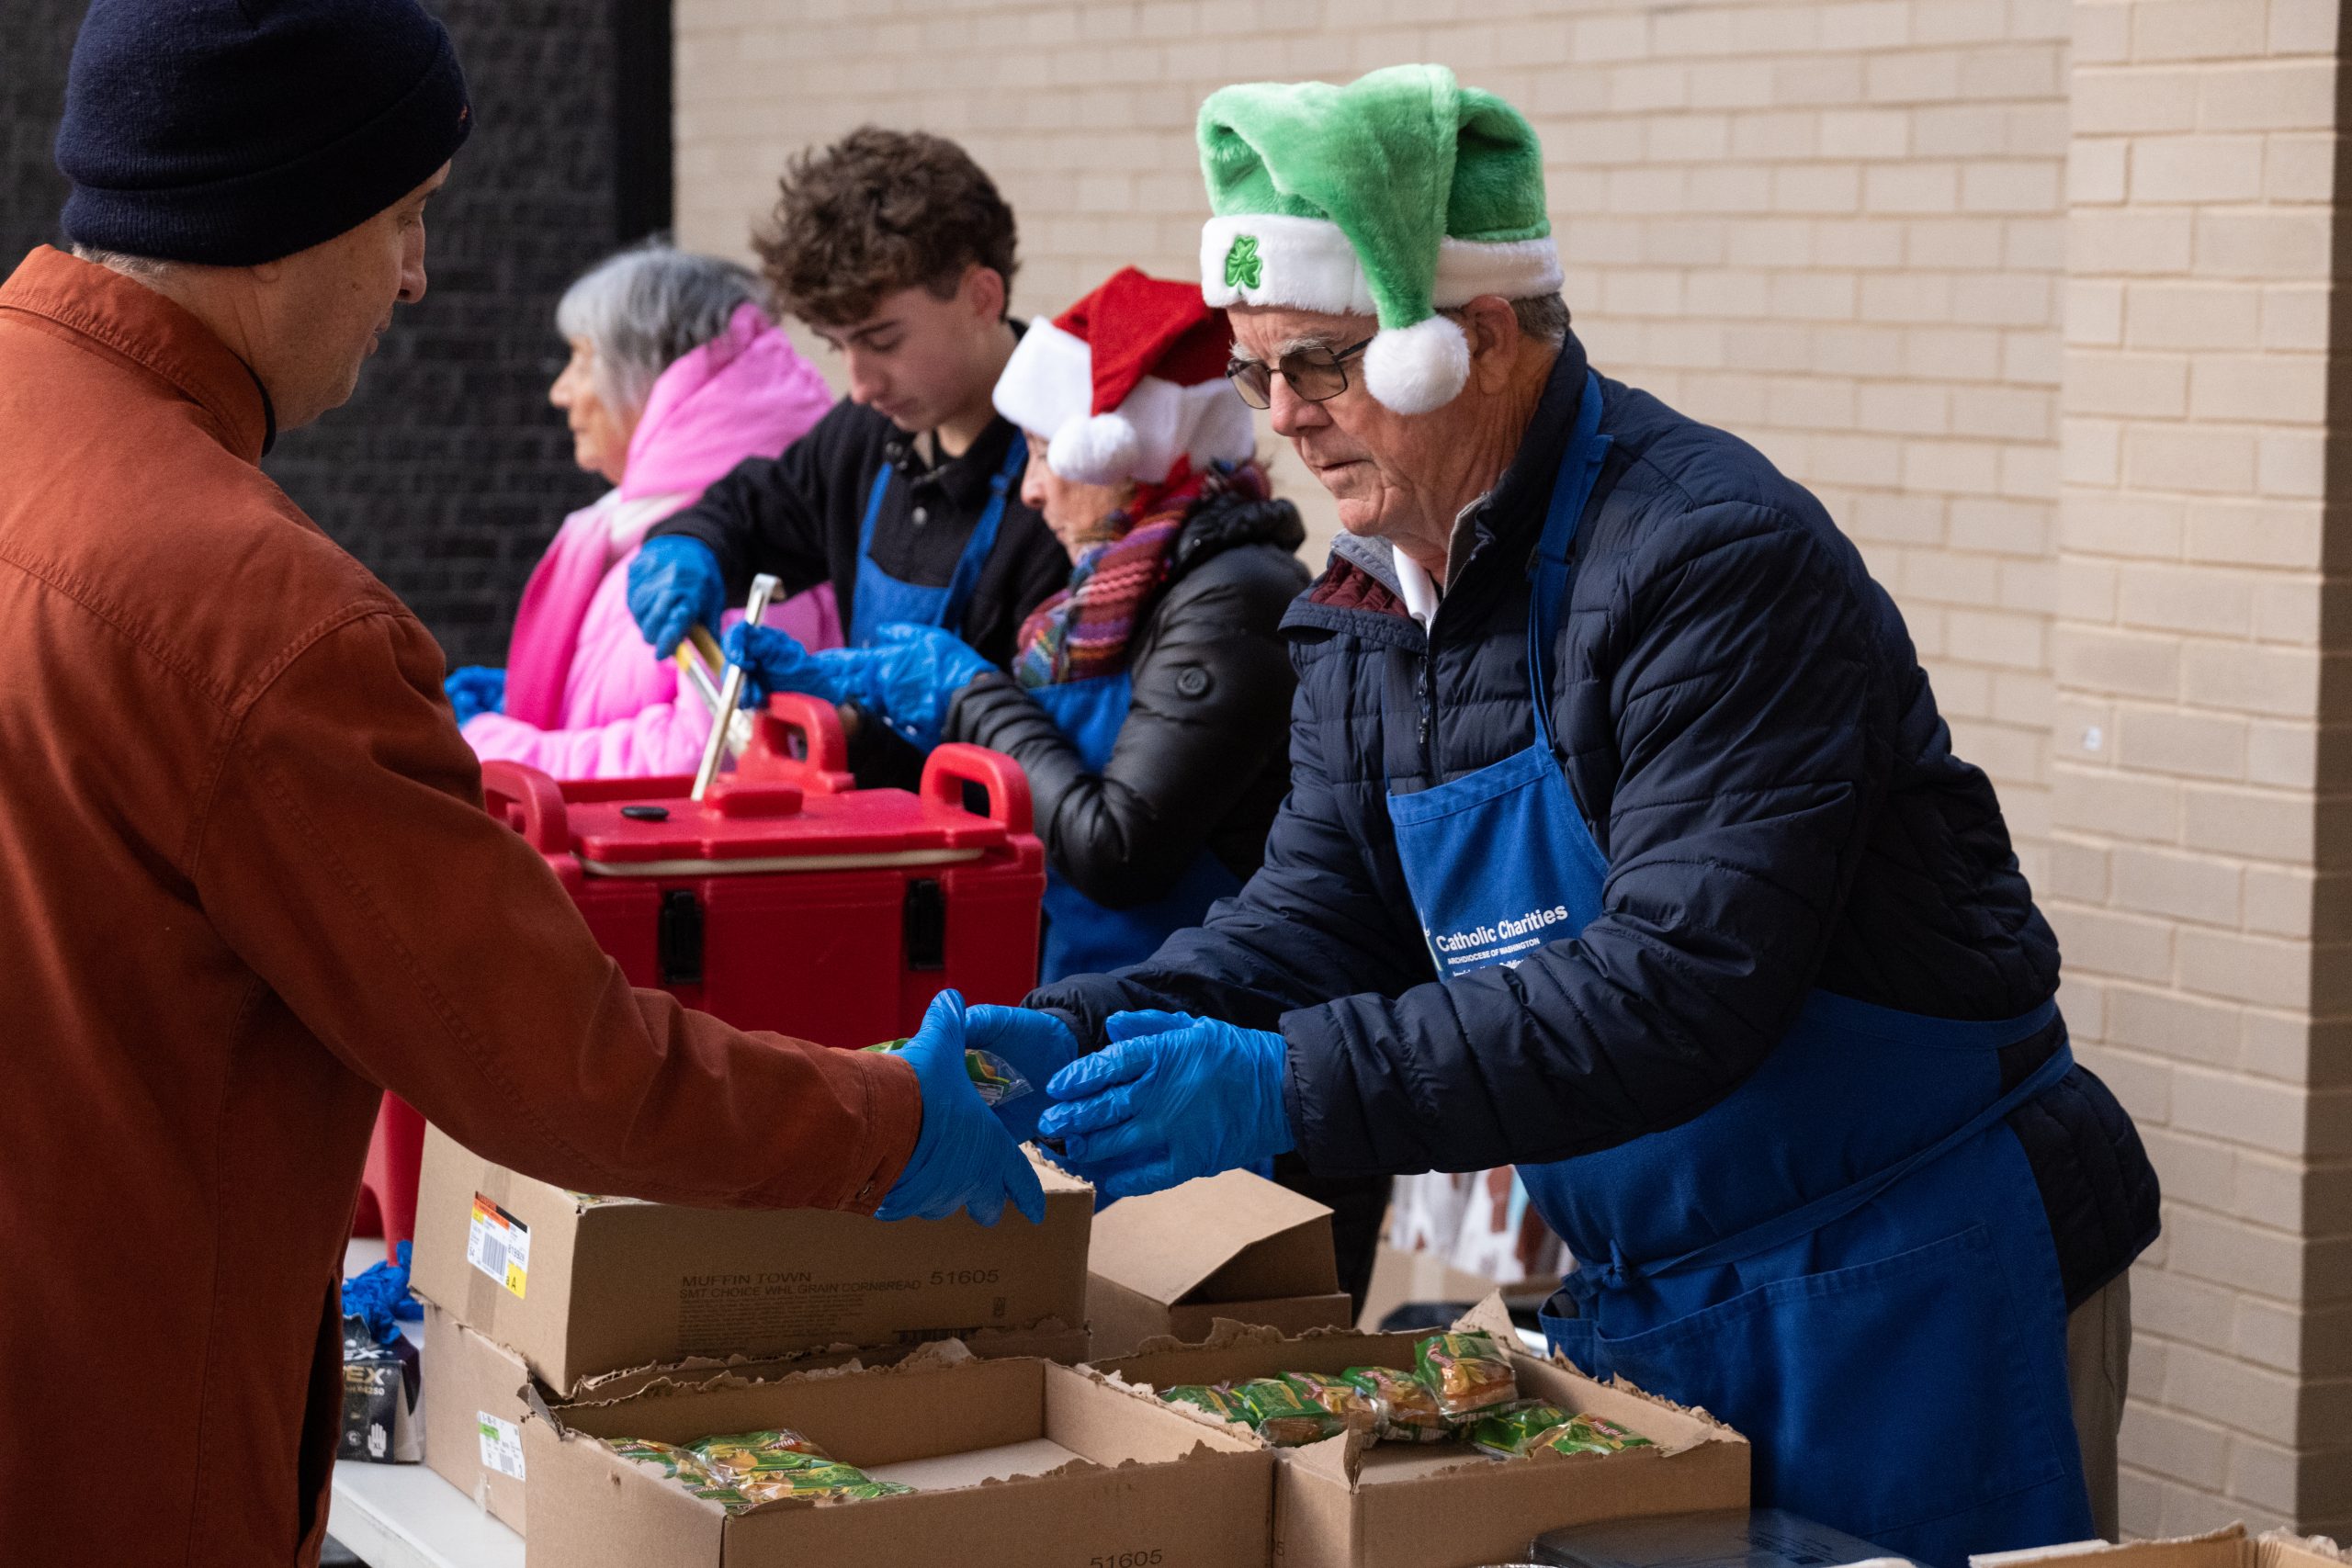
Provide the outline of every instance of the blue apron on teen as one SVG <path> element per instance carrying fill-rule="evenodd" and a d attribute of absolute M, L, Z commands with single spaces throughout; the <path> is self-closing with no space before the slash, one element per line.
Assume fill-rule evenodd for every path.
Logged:
<path fill-rule="evenodd" d="M 873 647 L 876 630 L 885 624 L 902 623 L 942 627 L 962 637 L 964 619 L 982 570 L 996 543 L 1008 499 L 1028 461 L 1025 436 L 1015 434 L 1002 467 L 991 479 L 989 498 L 945 587 L 930 587 L 906 582 L 881 570 L 870 554 L 876 521 L 895 468 L 886 461 L 874 481 L 861 524 L 849 646 Z"/>
<path fill-rule="evenodd" d="M 1963 1022 L 1904 1013 L 1815 990 L 1761 1066 L 1724 1100 L 1682 1125 L 1589 1156 L 1518 1168 L 1533 1202 L 1577 1260 L 1543 1321 L 1549 1344 L 1594 1377 L 1623 1376 L 1655 1394 L 1710 1410 L 1753 1443 L 1755 1503 L 1801 1512 L 1940 1568 L 1961 1568 L 1969 1554 L 2094 1535 L 2066 1385 L 2064 1302 L 2054 1246 L 2030 1168 L 2005 1117 L 2062 1078 L 2073 1063 L 2054 1002 L 2003 1022 Z M 1574 538 L 1607 454 L 1599 378 L 1588 375 L 1533 566 L 1528 638 L 1533 743 L 1502 762 L 1388 802 L 1403 867 L 1441 976 L 1451 980 L 1572 938 L 1600 914 L 1608 865 L 1554 751 L 1548 665 L 1574 571 Z"/>

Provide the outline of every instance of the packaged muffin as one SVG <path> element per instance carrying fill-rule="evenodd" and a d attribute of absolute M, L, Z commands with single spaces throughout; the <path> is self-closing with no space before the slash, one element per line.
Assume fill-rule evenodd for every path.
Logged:
<path fill-rule="evenodd" d="M 787 1429 L 773 1429 L 747 1433 L 707 1437 L 688 1445 L 718 1482 L 737 1482 L 770 1472 L 802 1470 L 812 1462 L 829 1462 L 829 1458 L 818 1445 L 800 1434 Z"/>
<path fill-rule="evenodd" d="M 1539 1435 L 1530 1446 L 1530 1452 L 1538 1448 L 1549 1448 L 1564 1453 L 1592 1452 L 1615 1452 L 1636 1447 L 1655 1446 L 1651 1440 L 1609 1419 L 1586 1412 L 1569 1417 L 1566 1422 Z"/>
<path fill-rule="evenodd" d="M 1382 1442 L 1434 1443 L 1448 1441 L 1455 1433 L 1439 1408 L 1433 1392 L 1414 1375 L 1397 1369 L 1376 1366 L 1361 1366 L 1346 1369 L 1342 1376 L 1372 1403 L 1377 1418 L 1376 1435 Z"/>
<path fill-rule="evenodd" d="M 1283 1373 L 1284 1380 L 1319 1406 L 1341 1419 L 1347 1427 L 1371 1434 L 1376 1433 L 1379 1423 L 1378 1411 L 1371 1400 L 1344 1376 L 1306 1372 Z"/>
<path fill-rule="evenodd" d="M 650 1440 L 628 1439 L 613 1441 L 609 1446 L 623 1458 L 655 1470 L 665 1478 L 691 1485 L 707 1483 L 714 1480 L 706 1464 L 698 1455 L 673 1445 Z"/>
<path fill-rule="evenodd" d="M 1500 1459 L 1523 1458 L 1555 1431 L 1564 1430 L 1569 1420 L 1568 1414 L 1555 1405 L 1530 1399 L 1488 1410 L 1472 1424 L 1469 1435 L 1474 1445 L 1481 1451 Z"/>
<path fill-rule="evenodd" d="M 1161 1392 L 1159 1396 L 1164 1402 L 1187 1404 L 1204 1411 L 1221 1420 L 1248 1424 L 1251 1418 L 1230 1390 L 1226 1385 L 1174 1385 Z"/>
<path fill-rule="evenodd" d="M 1246 1418 L 1266 1441 L 1277 1447 L 1303 1447 L 1337 1435 L 1347 1429 L 1347 1419 L 1329 1411 L 1295 1384 L 1282 1376 L 1248 1381 L 1233 1385 L 1230 1392 L 1246 1414 Z"/>
<path fill-rule="evenodd" d="M 1033 1086 L 1011 1063 L 998 1054 L 978 1048 L 966 1048 L 966 1070 L 982 1101 L 993 1108 L 1030 1093 Z M 897 1053 L 910 1043 L 911 1036 L 865 1046 L 866 1051 Z"/>
<path fill-rule="evenodd" d="M 1431 1390 L 1442 1415 L 1457 1423 L 1496 1406 L 1518 1400 L 1515 1374 L 1506 1354 L 1491 1335 L 1484 1332 L 1438 1334 L 1420 1340 L 1416 1347 L 1416 1373 Z"/>

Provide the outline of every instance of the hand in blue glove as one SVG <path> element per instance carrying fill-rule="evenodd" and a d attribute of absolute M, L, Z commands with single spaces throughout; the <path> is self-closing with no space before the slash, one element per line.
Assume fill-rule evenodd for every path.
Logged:
<path fill-rule="evenodd" d="M 996 1115 L 1016 1139 L 1029 1142 L 1038 1137 L 1038 1121 L 1052 1103 L 1046 1088 L 1053 1077 L 1083 1053 L 1079 1042 L 1064 1022 L 1054 1014 L 1021 1008 L 975 1004 L 967 1011 L 967 1046 L 994 1052 L 1031 1084 L 1033 1091 L 993 1107 Z"/>
<path fill-rule="evenodd" d="M 456 720 L 460 727 L 481 713 L 502 712 L 507 673 L 503 669 L 480 666 L 466 666 L 451 671 L 445 681 L 445 691 L 455 712 Z"/>
<path fill-rule="evenodd" d="M 936 627 L 891 623 L 879 628 L 875 647 L 831 649 L 812 653 L 786 633 L 739 625 L 729 632 L 723 645 L 728 659 L 747 667 L 746 700 L 757 702 L 773 691 L 798 691 L 838 704 L 854 702 L 885 722 L 917 747 L 927 751 L 938 744 L 956 695 L 992 664 L 954 635 Z"/>
<path fill-rule="evenodd" d="M 966 1066 L 966 1006 L 958 991 L 944 990 L 934 998 L 917 1034 L 896 1055 L 915 1070 L 921 1089 L 922 1121 L 915 1150 L 876 1212 L 878 1219 L 947 1218 L 961 1209 L 984 1226 L 996 1224 L 1008 1201 L 1034 1224 L 1044 1220 L 1044 1195 L 1036 1172 L 973 1086 Z"/>
<path fill-rule="evenodd" d="M 1066 1162 L 1107 1201 L 1152 1192 L 1193 1179 L 1257 1163 L 1295 1146 L 1283 1097 L 1286 1048 L 1282 1035 L 1173 1012 L 1136 1011 L 1114 1015 L 1107 1024 L 1112 1044 L 1063 1068 L 1047 1087 L 1057 1103 L 1040 1119 L 1040 1135 L 1062 1140 Z"/>
<path fill-rule="evenodd" d="M 698 623 L 716 630 L 726 608 L 723 574 L 716 556 L 707 545 L 689 536 L 672 535 L 648 538 L 629 565 L 627 595 L 628 607 L 657 659 L 667 660 L 692 626 Z"/>

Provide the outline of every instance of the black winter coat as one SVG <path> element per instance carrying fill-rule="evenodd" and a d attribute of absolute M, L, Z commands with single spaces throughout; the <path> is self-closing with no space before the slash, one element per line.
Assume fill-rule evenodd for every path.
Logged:
<path fill-rule="evenodd" d="M 1384 547 L 1344 538 L 1329 571 L 1284 620 L 1301 681 L 1292 720 L 1292 794 L 1270 835 L 1265 866 L 1238 897 L 1118 976 L 1076 976 L 1033 995 L 1097 1044 L 1112 1012 L 1171 1008 L 1283 1033 L 1288 1046 L 1287 1106 L 1302 1155 L 1317 1172 L 1456 1170 L 1572 1157 L 1682 1123 L 1736 1089 L 1763 1060 L 1814 987 L 1908 1011 L 1977 1021 L 2031 1010 L 2056 988 L 2058 948 L 2019 872 L 1990 781 L 1957 756 L 1897 610 L 1815 498 L 1744 443 L 1604 378 L 1602 429 L 1614 442 L 1577 540 L 1578 567 L 1554 657 L 1554 720 L 1565 772 L 1609 870 L 1600 918 L 1521 963 L 1440 984 L 1397 857 L 1385 800 L 1502 761 L 1533 738 L 1525 654 L 1530 558 L 1585 378 L 1587 356 L 1570 336 L 1512 467 L 1471 518 L 1430 636 L 1404 612 Z M 2156 1234 L 2158 1185 L 2131 1121 L 2095 1076 L 2081 1068 L 2013 1116 L 2049 1211 L 2071 1306 L 2118 1273 Z M 2014 1082 L 2058 1046 L 2063 1025 L 2017 1049 L 2004 1068 Z"/>
<path fill-rule="evenodd" d="M 1278 625 L 1309 576 L 1295 554 L 1305 534 L 1292 503 L 1221 494 L 1206 498 L 1185 522 L 1171 553 L 1169 577 L 1130 640 L 1131 706 L 1102 773 L 1089 772 L 1070 740 L 1012 676 L 984 673 L 958 694 L 944 736 L 1009 753 L 1023 765 L 1031 784 L 1038 831 L 1052 864 L 1080 893 L 1110 908 L 1129 908 L 1167 895 L 1204 845 L 1242 880 L 1259 868 L 1269 828 L 1288 787 L 1287 721 L 1295 678 Z"/>

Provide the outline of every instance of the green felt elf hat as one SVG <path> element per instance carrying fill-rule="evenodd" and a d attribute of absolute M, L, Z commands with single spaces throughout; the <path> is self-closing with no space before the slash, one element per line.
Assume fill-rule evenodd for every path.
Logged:
<path fill-rule="evenodd" d="M 1541 147 L 1531 126 L 1498 96 L 1461 86 L 1445 66 L 1408 65 L 1377 70 L 1350 84 L 1247 84 L 1219 89 L 1202 105 L 1197 137 L 1213 213 L 1202 238 L 1203 290 L 1210 306 L 1276 305 L 1322 312 L 1375 314 L 1380 329 L 1363 358 L 1364 386 L 1377 400 L 1401 413 L 1424 413 L 1449 403 L 1468 379 L 1468 344 L 1457 324 L 1435 312 L 1490 293 L 1511 299 L 1555 293 L 1563 280 L 1545 206 Z"/>

